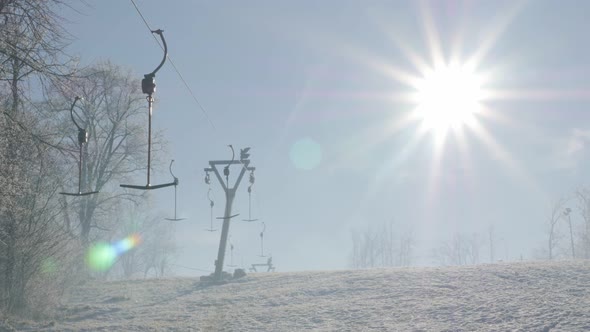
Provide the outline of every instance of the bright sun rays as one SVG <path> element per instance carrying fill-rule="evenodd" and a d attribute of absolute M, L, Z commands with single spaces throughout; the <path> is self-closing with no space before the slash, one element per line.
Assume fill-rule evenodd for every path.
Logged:
<path fill-rule="evenodd" d="M 447 27 L 443 30 L 437 29 L 430 2 L 422 2 L 419 20 L 422 25 L 425 51 L 419 51 L 403 40 L 388 20 L 375 18 L 377 22 L 411 66 L 400 66 L 390 60 L 366 54 L 362 55 L 364 62 L 378 72 L 385 75 L 405 88 L 392 91 L 391 98 L 397 109 L 404 109 L 403 113 L 395 112 L 389 126 L 381 122 L 378 134 L 374 129 L 367 133 L 367 141 L 384 143 L 402 131 L 413 130 L 413 135 L 403 147 L 395 152 L 377 173 L 375 187 L 382 180 L 390 176 L 392 168 L 402 170 L 398 166 L 404 164 L 423 142 L 430 142 L 433 149 L 429 166 L 427 196 L 434 198 L 444 184 L 446 173 L 458 174 L 468 181 L 477 177 L 478 170 L 474 162 L 476 145 L 483 148 L 485 158 L 496 161 L 512 176 L 534 191 L 540 188 L 512 154 L 494 136 L 490 130 L 490 124 L 502 125 L 506 120 L 502 113 L 491 110 L 490 103 L 503 98 L 505 94 L 494 86 L 494 79 L 502 65 L 486 57 L 522 7 L 522 2 L 518 2 L 490 21 L 487 26 L 480 29 L 485 32 L 478 36 L 479 45 L 464 47 L 464 38 L 469 32 L 467 24 L 469 13 L 460 9 L 461 15 L 457 16 L 457 30 L 441 39 L 440 31 L 448 32 L 454 30 Z M 447 160 L 443 158 L 447 149 L 455 152 Z M 523 100 L 528 98 L 519 95 Z"/>
<path fill-rule="evenodd" d="M 482 84 L 484 83 L 481 76 L 468 66 L 460 63 L 447 64 L 435 68 L 425 70 L 425 75 L 414 83 L 415 92 L 413 97 L 416 104 L 415 116 L 420 119 L 425 130 L 434 132 L 437 137 L 443 137 L 446 132 L 451 129 L 456 129 L 464 125 L 472 125 L 475 120 L 475 116 L 480 110 L 483 97 Z"/>

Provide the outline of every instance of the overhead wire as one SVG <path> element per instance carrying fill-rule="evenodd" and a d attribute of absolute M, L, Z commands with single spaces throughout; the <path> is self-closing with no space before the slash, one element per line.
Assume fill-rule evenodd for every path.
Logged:
<path fill-rule="evenodd" d="M 211 120 L 207 112 L 202 105 L 174 63 L 169 53 L 168 52 L 167 57 L 170 63 L 174 69 L 180 79 L 204 115 L 207 120 L 214 130 L 218 130 L 217 129 Z M 159 39 L 151 32 L 155 30 L 153 30 L 145 17 L 142 13 L 135 1 L 136 0 L 130 0 L 139 16 L 150 33 L 150 34 L 163 51 L 165 49 L 160 43 Z M 248 169 L 241 159 L 240 162 L 243 168 Z"/>
<path fill-rule="evenodd" d="M 203 269 L 191 267 L 186 266 L 174 263 L 169 263 L 170 265 L 180 267 L 186 269 L 198 271 L 203 272 L 212 273 L 213 271 L 205 269 Z"/>
<path fill-rule="evenodd" d="M 216 128 L 209 116 L 208 113 L 198 99 L 193 91 L 190 87 L 177 67 L 174 63 L 173 59 L 171 58 L 170 54 L 167 54 L 167 57 L 174 70 L 193 99 L 205 117 L 208 122 L 215 131 Z M 144 16 L 134 0 L 130 0 L 143 22 L 158 45 L 164 50 L 163 46 L 160 43 L 156 36 L 152 34 L 153 29 L 152 29 Z"/>
<path fill-rule="evenodd" d="M 217 129 L 211 120 L 207 112 L 198 99 L 195 94 L 186 81 L 180 71 L 175 65 L 173 60 L 168 53 L 167 57 L 174 70 L 195 102 L 196 103 L 208 122 L 215 131 L 217 131 Z M 153 30 L 145 17 L 142 13 L 140 9 L 135 0 L 130 0 L 141 19 L 151 35 L 163 51 L 164 49 L 157 37 L 151 32 L 155 30 Z M 243 169 L 248 170 L 248 168 L 241 159 L 239 161 Z M 192 269 L 191 268 L 178 265 L 176 265 L 185 268 Z M 257 202 L 258 206 L 260 205 L 260 202 Z M 198 269 L 193 269 L 196 270 L 205 271 Z"/>

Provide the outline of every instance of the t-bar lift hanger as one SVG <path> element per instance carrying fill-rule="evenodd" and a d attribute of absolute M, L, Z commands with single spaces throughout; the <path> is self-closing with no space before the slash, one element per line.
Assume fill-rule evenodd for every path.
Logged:
<path fill-rule="evenodd" d="M 74 114 L 74 108 L 77 101 L 81 99 L 80 97 L 76 96 L 71 106 L 70 111 L 71 118 L 78 130 L 79 155 L 79 164 L 78 171 L 79 169 L 78 191 L 77 193 L 73 193 L 59 192 L 63 195 L 74 196 L 84 196 L 93 194 L 98 193 L 98 191 L 82 192 L 81 188 L 82 180 L 83 156 L 83 147 L 88 141 L 89 136 L 87 131 L 83 128 L 79 126 L 75 119 Z"/>
<path fill-rule="evenodd" d="M 179 221 L 187 219 L 185 218 L 178 218 L 177 215 L 177 188 L 179 181 L 177 177 L 173 174 L 172 169 L 172 165 L 174 161 L 172 158 L 169 168 L 170 173 L 174 179 L 174 218 L 165 218 L 165 220 L 174 221 Z"/>
<path fill-rule="evenodd" d="M 229 236 L 230 250 L 230 264 L 227 265 L 227 267 L 236 267 L 238 266 L 234 264 L 233 260 L 233 256 L 234 246 L 231 240 L 231 236 Z"/>
<path fill-rule="evenodd" d="M 255 181 L 254 171 L 252 170 L 251 169 L 249 177 L 249 181 L 250 185 L 249 185 L 247 190 L 248 194 L 248 203 L 249 207 L 248 212 L 248 219 L 243 219 L 243 221 L 249 222 L 253 222 L 259 220 L 257 219 L 252 219 L 251 214 L 251 197 L 252 187 Z"/>
<path fill-rule="evenodd" d="M 210 202 L 210 228 L 208 229 L 206 229 L 206 231 L 213 232 L 218 231 L 215 229 L 213 229 L 213 212 L 214 202 L 212 198 L 210 197 L 211 189 L 209 189 L 207 195 L 207 197 Z"/>
<path fill-rule="evenodd" d="M 207 197 L 210 203 L 210 228 L 205 230 L 211 232 L 218 231 L 215 229 L 213 229 L 213 209 L 215 204 L 213 199 L 211 198 L 211 194 L 212 190 L 210 185 L 210 181 L 211 182 L 209 173 L 207 172 L 205 177 L 205 181 L 209 188 L 207 193 Z"/>
<path fill-rule="evenodd" d="M 173 182 L 156 185 L 150 185 L 151 152 L 151 139 L 152 117 L 153 102 L 154 100 L 152 96 L 156 92 L 155 76 L 156 72 L 162 67 L 166 60 L 167 56 L 167 45 L 163 35 L 163 30 L 159 29 L 151 32 L 159 35 L 162 41 L 164 48 L 164 56 L 157 68 L 152 72 L 148 74 L 145 74 L 142 80 L 142 92 L 148 95 L 146 98 L 148 102 L 149 117 L 148 118 L 148 146 L 147 169 L 147 183 L 145 186 L 139 185 L 133 185 L 121 184 L 120 186 L 124 188 L 147 190 L 158 189 L 174 185 L 174 186 L 178 185 L 178 179 L 175 177 Z"/>
<path fill-rule="evenodd" d="M 261 255 L 260 253 L 259 257 L 267 257 L 264 254 L 264 233 L 266 229 L 266 226 L 264 222 L 262 222 L 263 229 L 262 230 L 260 233 L 260 237 L 261 251 Z"/>

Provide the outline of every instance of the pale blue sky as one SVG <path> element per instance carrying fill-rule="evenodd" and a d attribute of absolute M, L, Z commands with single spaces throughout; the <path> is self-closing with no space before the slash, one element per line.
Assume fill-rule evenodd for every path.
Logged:
<path fill-rule="evenodd" d="M 532 249 L 544 243 L 544 225 L 552 200 L 588 183 L 589 103 L 590 48 L 586 46 L 590 2 L 582 1 L 438 1 L 424 2 L 423 9 L 414 1 L 172 1 L 136 0 L 152 27 L 164 29 L 171 57 L 204 106 L 216 129 L 207 121 L 168 63 L 158 74 L 154 122 L 170 142 L 170 156 L 176 160 L 175 169 L 181 182 L 179 212 L 190 219 L 177 223 L 178 264 L 212 270 L 220 233 L 208 233 L 209 213 L 203 170 L 208 160 L 229 158 L 228 143 L 238 147 L 251 146 L 252 165 L 257 166 L 253 215 L 266 223 L 265 251 L 272 253 L 278 270 L 331 269 L 347 267 L 351 243 L 350 231 L 393 220 L 403 228 L 413 228 L 417 239 L 416 264 L 431 264 L 430 250 L 455 231 L 484 233 L 491 222 L 505 240 L 512 258 L 529 257 Z M 494 118 L 479 118 L 479 122 L 504 153 L 477 138 L 478 134 L 467 129 L 463 139 L 447 138 L 439 165 L 435 163 L 433 138 L 428 135 L 412 148 L 410 143 L 417 133 L 417 123 L 394 132 L 392 126 L 412 110 L 412 104 L 394 101 L 393 95 L 412 89 L 389 74 L 386 69 L 395 67 L 415 75 L 420 75 L 400 45 L 405 45 L 431 65 L 431 54 L 424 28 L 428 11 L 431 15 L 446 58 L 450 55 L 457 40 L 462 42 L 457 52 L 462 59 L 486 48 L 477 69 L 491 74 L 485 88 L 510 92 L 511 98 L 493 98 L 485 102 Z M 86 64 L 105 58 L 131 68 L 137 75 L 137 83 L 158 64 L 162 54 L 129 1 L 102 0 L 80 9 L 85 15 L 66 14 L 75 38 L 69 52 L 80 55 Z M 258 262 L 260 225 L 236 222 L 231 229 L 236 259 L 248 264 Z M 290 157 L 294 143 L 316 141 L 321 151 L 321 162 L 310 170 L 298 168 Z M 159 190 L 155 208 L 172 213 L 172 190 Z M 245 217 L 248 213 L 246 186 L 243 182 L 233 210 Z M 222 189 L 215 184 L 217 215 L 223 214 Z M 468 145 L 465 154 L 460 152 L 461 141 Z M 168 181 L 165 173 L 154 183 Z M 437 177 L 431 177 L 433 168 L 438 169 Z M 196 272 L 178 270 L 184 275 Z"/>

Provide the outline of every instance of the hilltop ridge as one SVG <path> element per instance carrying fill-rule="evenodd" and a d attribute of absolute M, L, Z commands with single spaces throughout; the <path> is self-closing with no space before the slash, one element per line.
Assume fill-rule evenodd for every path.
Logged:
<path fill-rule="evenodd" d="M 92 284 L 73 289 L 66 298 L 68 302 L 57 309 L 55 320 L 50 323 L 15 326 L 17 330 L 82 331 L 293 331 L 309 330 L 330 331 L 474 331 L 511 330 L 548 331 L 555 328 L 561 331 L 577 331 L 590 330 L 590 261 L 564 261 L 556 262 L 505 263 L 459 267 L 420 267 L 333 271 L 249 274 L 245 277 L 223 285 L 208 286 L 193 278 L 143 279 Z"/>

